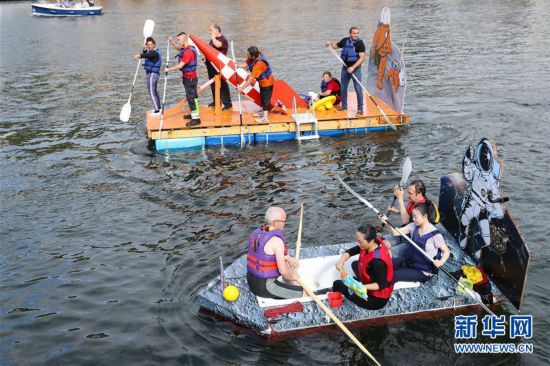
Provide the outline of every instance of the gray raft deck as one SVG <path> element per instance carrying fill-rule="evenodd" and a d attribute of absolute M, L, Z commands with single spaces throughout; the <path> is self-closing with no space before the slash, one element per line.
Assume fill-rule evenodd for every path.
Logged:
<path fill-rule="evenodd" d="M 284 314 L 275 321 L 264 317 L 265 308 L 260 308 L 256 296 L 250 292 L 246 279 L 246 254 L 244 254 L 224 270 L 226 283 L 236 286 L 241 294 L 235 302 L 225 301 L 221 293 L 219 275 L 199 291 L 196 301 L 200 308 L 267 336 L 281 335 L 290 332 L 335 325 L 318 306 L 314 301 L 302 303 L 304 310 L 296 313 Z M 447 312 L 466 307 L 479 306 L 474 300 L 456 290 L 456 283 L 442 272 L 418 287 L 395 290 L 386 306 L 379 310 L 368 310 L 361 308 L 344 298 L 344 303 L 341 307 L 332 309 L 335 315 L 344 323 L 382 322 L 398 317 L 429 315 L 435 312 Z M 444 268 L 450 272 L 458 271 L 463 264 L 475 265 L 474 261 L 468 257 L 443 227 L 437 227 L 443 234 L 452 254 Z M 357 243 L 347 243 L 305 248 L 301 249 L 301 259 L 325 256 L 340 255 L 347 249 L 357 245 Z M 491 281 L 495 303 L 503 301 L 504 297 Z M 348 262 L 357 259 L 353 256 Z M 328 301 L 324 300 L 325 305 L 329 306 Z M 289 252 L 293 256 L 293 249 Z M 410 245 L 403 243 L 399 245 Z"/>

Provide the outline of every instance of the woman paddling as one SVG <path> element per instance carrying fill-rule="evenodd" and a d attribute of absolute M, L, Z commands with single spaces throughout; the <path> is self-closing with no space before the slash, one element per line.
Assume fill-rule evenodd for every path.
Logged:
<path fill-rule="evenodd" d="M 162 63 L 161 51 L 156 48 L 156 42 L 152 37 L 148 37 L 144 48 L 142 54 L 136 54 L 133 56 L 135 60 L 144 59 L 144 68 L 146 72 L 146 85 L 153 104 L 153 109 L 154 113 L 159 113 L 160 109 L 160 99 L 157 90 L 157 85 L 159 78 L 159 74 Z"/>
<path fill-rule="evenodd" d="M 412 211 L 412 216 L 413 222 L 400 228 L 401 232 L 406 235 L 410 235 L 412 240 L 430 257 L 434 259 L 435 267 L 418 249 L 411 245 L 407 250 L 404 256 L 393 258 L 394 274 L 394 282 L 402 281 L 419 282 L 425 282 L 432 278 L 437 271 L 448 259 L 450 255 L 450 251 L 442 235 L 436 227 L 430 222 L 428 212 L 428 207 L 426 203 L 421 203 L 416 205 Z M 393 235 L 400 235 L 396 230 L 389 226 L 386 226 Z M 381 221 L 385 223 L 389 219 L 385 216 L 381 216 Z"/>
<path fill-rule="evenodd" d="M 363 283 L 367 291 L 368 299 L 366 300 L 354 293 L 350 293 L 348 287 L 344 284 L 342 280 L 338 280 L 333 283 L 333 290 L 341 293 L 358 306 L 371 310 L 383 309 L 391 295 L 393 288 L 393 269 L 391 255 L 387 247 L 388 243 L 381 238 L 377 236 L 376 230 L 372 225 L 360 225 L 356 232 L 356 238 L 359 245 L 349 249 L 342 255 L 336 266 L 338 270 L 342 270 L 346 261 L 352 256 L 359 254 L 359 259 L 351 264 L 356 278 Z"/>

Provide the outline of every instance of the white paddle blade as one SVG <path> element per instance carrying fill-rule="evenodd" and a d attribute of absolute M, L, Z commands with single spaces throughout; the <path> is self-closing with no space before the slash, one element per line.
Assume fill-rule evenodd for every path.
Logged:
<path fill-rule="evenodd" d="M 152 36 L 155 25 L 155 23 L 153 20 L 149 19 L 148 18 L 145 22 L 143 30 L 143 34 L 144 38 L 150 37 Z"/>
<path fill-rule="evenodd" d="M 120 121 L 124 122 L 128 122 L 130 117 L 132 108 L 130 103 L 128 101 L 122 108 L 120 114 L 119 119 L 120 117 Z"/>
<path fill-rule="evenodd" d="M 404 187 L 412 171 L 412 163 L 409 157 L 406 157 L 403 167 L 403 173 L 402 178 L 400 184 L 401 187 Z"/>

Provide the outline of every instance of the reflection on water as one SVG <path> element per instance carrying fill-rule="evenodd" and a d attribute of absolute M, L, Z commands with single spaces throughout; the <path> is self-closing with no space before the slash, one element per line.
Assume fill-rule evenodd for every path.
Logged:
<path fill-rule="evenodd" d="M 350 25 L 359 25 L 363 39 L 370 41 L 381 5 L 376 2 L 350 1 L 332 12 L 333 2 L 210 2 L 192 3 L 105 0 L 105 16 L 78 19 L 32 18 L 29 3 L 10 2 L 1 4 L 1 77 L 2 92 L 0 122 L 2 216 L 0 365 L 25 364 L 142 364 L 367 363 L 363 355 L 340 333 L 319 334 L 273 343 L 221 321 L 200 315 L 193 299 L 198 289 L 217 273 L 219 255 L 229 264 L 244 252 L 247 232 L 259 224 L 268 205 L 279 204 L 288 210 L 287 236 L 293 246 L 300 203 L 305 203 L 303 246 L 314 246 L 352 240 L 354 227 L 375 217 L 334 183 L 335 173 L 350 178 L 360 192 L 381 209 L 388 204 L 406 155 L 413 160 L 413 178 L 425 179 L 431 197 L 438 197 L 439 176 L 458 169 L 465 145 L 484 136 L 494 140 L 506 165 L 502 189 L 512 198 L 508 205 L 524 232 L 533 255 L 524 313 L 535 315 L 535 356 L 501 355 L 456 356 L 453 351 L 453 317 L 353 330 L 355 334 L 383 364 L 442 362 L 450 365 L 477 362 L 510 364 L 547 362 L 550 357 L 541 340 L 548 337 L 548 321 L 543 312 L 549 305 L 546 262 L 545 196 L 539 190 L 546 180 L 549 125 L 547 120 L 549 68 L 542 65 L 546 59 L 549 5 L 541 2 L 467 3 L 420 1 L 391 3 L 393 38 L 404 46 L 409 75 L 406 110 L 411 115 L 412 127 L 396 132 L 327 138 L 300 144 L 293 142 L 160 155 L 148 150 L 143 115 L 150 104 L 139 80 L 132 99 L 133 113 L 130 123 L 118 122 L 118 115 L 128 96 L 134 64 L 130 56 L 139 49 L 144 18 L 156 19 L 155 38 L 163 48 L 167 37 L 183 30 L 206 37 L 209 23 L 219 22 L 226 36 L 235 41 L 237 57 L 244 57 L 244 50 L 253 43 L 265 51 L 277 77 L 283 78 L 299 91 L 316 90 L 324 69 L 339 74 L 339 67 L 321 44 L 345 36 Z M 177 102 L 184 92 L 176 76 L 169 79 L 167 105 Z M 205 93 L 201 102 L 208 104 L 210 96 Z M 203 67 L 199 78 L 207 77 Z"/>

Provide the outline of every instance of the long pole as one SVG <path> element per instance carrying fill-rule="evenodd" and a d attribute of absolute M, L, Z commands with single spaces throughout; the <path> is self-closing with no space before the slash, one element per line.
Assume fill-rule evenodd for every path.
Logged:
<path fill-rule="evenodd" d="M 349 330 L 334 314 L 314 293 L 306 283 L 300 278 L 296 280 L 304 290 L 308 296 L 310 296 L 316 303 L 334 322 L 353 342 L 357 345 L 359 349 L 365 353 L 376 365 L 380 366 L 380 364 L 368 350 L 363 345 Z M 302 203 L 300 218 L 298 234 L 296 245 L 296 259 L 299 259 L 299 252 L 301 244 L 301 239 L 303 216 L 303 205 Z"/>
<path fill-rule="evenodd" d="M 304 206 L 302 202 L 300 210 L 300 218 L 298 230 L 298 235 L 296 245 L 295 253 L 295 257 L 298 261 L 300 256 L 301 242 L 302 231 L 303 213 L 303 208 Z"/>
<path fill-rule="evenodd" d="M 239 109 L 240 125 L 240 129 L 241 147 L 245 146 L 244 145 L 243 121 L 242 113 L 242 109 L 240 93 L 238 90 L 239 83 L 238 79 L 237 64 L 234 49 L 233 41 L 231 41 L 231 50 L 234 66 L 235 75 L 236 79 L 236 84 L 235 82 L 237 92 Z"/>
<path fill-rule="evenodd" d="M 454 277 L 446 270 L 443 267 L 439 267 L 439 269 L 455 282 L 473 299 L 488 313 L 493 316 L 497 316 L 473 293 L 473 291 L 466 287 L 458 280 Z M 337 178 L 344 188 L 357 198 L 372 210 L 380 217 L 383 215 L 368 201 L 356 192 L 340 178 L 338 175 Z M 410 238 L 402 232 L 396 227 L 387 219 L 387 224 L 395 230 L 421 253 L 425 257 L 433 264 L 435 265 L 435 261 Z"/>
<path fill-rule="evenodd" d="M 357 81 L 363 90 L 367 95 L 382 114 L 388 125 L 394 130 L 398 129 L 396 127 L 387 116 L 369 92 L 357 78 L 353 73 L 351 73 L 352 77 Z M 347 68 L 346 64 L 345 63 L 336 53 L 330 44 L 328 47 L 331 52 L 343 65 L 343 66 Z M 342 92 L 346 92 L 348 91 L 344 91 Z"/>
<path fill-rule="evenodd" d="M 161 136 L 161 133 L 163 125 L 164 114 L 165 110 L 165 99 L 166 95 L 167 83 L 168 72 L 166 70 L 165 72 L 164 85 L 163 92 L 163 96 L 161 112 L 160 124 L 158 133 L 158 137 L 160 140 Z M 166 61 L 165 70 L 169 67 L 169 47 L 170 45 L 168 41 L 167 43 Z"/>

